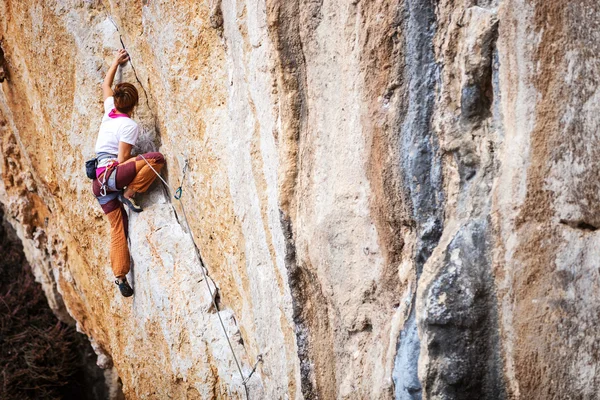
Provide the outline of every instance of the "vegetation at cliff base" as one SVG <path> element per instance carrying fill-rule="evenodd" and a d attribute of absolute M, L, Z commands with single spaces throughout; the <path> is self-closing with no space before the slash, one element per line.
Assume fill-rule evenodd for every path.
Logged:
<path fill-rule="evenodd" d="M 84 337 L 76 332 L 74 328 L 59 321 L 49 307 L 41 286 L 35 282 L 34 277 L 24 257 L 21 244 L 8 234 L 7 226 L 3 226 L 2 210 L 0 210 L 0 400 L 51 399 L 85 399 L 90 398 L 86 392 L 83 374 L 84 360 L 82 349 L 89 346 Z"/>

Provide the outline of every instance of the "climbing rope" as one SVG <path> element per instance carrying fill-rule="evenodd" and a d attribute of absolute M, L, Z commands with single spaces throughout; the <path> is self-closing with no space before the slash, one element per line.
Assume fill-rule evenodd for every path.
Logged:
<path fill-rule="evenodd" d="M 247 399 L 248 397 L 248 389 L 247 384 L 249 380 L 254 373 L 259 363 L 263 361 L 261 353 L 258 355 L 257 360 L 251 372 L 247 378 L 245 378 L 239 361 L 230 339 L 223 321 L 213 292 L 208 281 L 207 269 L 201 255 L 199 248 L 194 239 L 191 228 L 188 221 L 183 202 L 181 200 L 183 184 L 188 165 L 188 162 L 186 158 L 182 175 L 181 185 L 177 188 L 173 197 L 180 201 L 181 208 L 187 229 L 187 232 L 194 245 L 195 249 L 201 268 L 204 279 L 221 326 L 242 380 L 242 384 L 245 389 Z M 152 166 L 144 156 L 140 154 L 146 163 L 163 183 L 165 186 L 170 197 L 172 192 L 170 186 Z"/>
<path fill-rule="evenodd" d="M 263 361 L 261 353 L 259 354 L 252 370 L 249 375 L 245 378 L 239 361 L 232 344 L 221 316 L 212 290 L 208 281 L 207 270 L 202 258 L 199 248 L 196 243 L 185 212 L 185 208 L 181 199 L 183 191 L 182 188 L 187 170 L 188 162 L 186 158 L 183 170 L 181 184 L 175 191 L 174 198 L 180 201 L 181 208 L 187 229 L 187 232 L 194 245 L 201 268 L 204 279 L 221 326 L 236 364 L 237 368 L 242 379 L 242 384 L 245 390 L 246 398 L 249 398 L 247 383 L 254 373 L 259 363 Z M 127 52 L 129 56 L 129 62 L 132 68 L 135 78 L 142 88 L 146 99 L 146 104 L 152 113 L 148 100 L 149 98 L 144 87 L 138 77 L 129 52 Z M 162 177 L 152 166 L 144 156 L 140 154 L 146 163 L 156 175 L 164 184 L 170 197 L 172 193 L 171 188 L 167 182 Z M 111 16 L 107 15 L 108 18 L 114 26 L 118 34 L 122 48 L 126 50 L 124 42 L 117 25 Z"/>

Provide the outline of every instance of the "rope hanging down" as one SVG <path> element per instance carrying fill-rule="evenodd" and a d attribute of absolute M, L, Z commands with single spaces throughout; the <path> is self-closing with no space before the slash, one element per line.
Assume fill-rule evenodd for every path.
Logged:
<path fill-rule="evenodd" d="M 201 266 L 202 273 L 208 289 L 214 307 L 220 323 L 236 364 L 237 368 L 242 379 L 242 383 L 245 389 L 247 399 L 248 397 L 248 390 L 247 383 L 254 373 L 259 363 L 263 361 L 260 353 L 253 368 L 248 377 L 245 378 L 238 359 L 228 335 L 212 290 L 208 281 L 207 271 L 199 250 L 192 233 L 185 211 L 184 205 L 181 201 L 182 193 L 182 187 L 187 169 L 188 165 L 188 161 L 186 159 L 183 171 L 181 185 L 177 188 L 173 197 L 181 202 L 180 203 L 187 229 L 188 234 L 194 245 L 199 262 Z M 170 186 L 154 168 L 150 164 L 144 156 L 140 154 L 146 163 L 164 184 L 170 197 L 172 192 Z M 129 61 L 133 71 L 135 78 L 142 88 L 144 92 L 147 106 L 151 110 L 148 101 L 148 96 L 144 87 L 138 77 L 130 55 Z M 117 25 L 110 15 L 106 15 L 114 26 L 118 34 L 122 48 L 126 50 L 126 48 Z"/>
<path fill-rule="evenodd" d="M 221 326 L 237 367 L 237 368 L 242 379 L 242 383 L 245 389 L 247 398 L 248 396 L 248 392 L 247 383 L 256 370 L 259 363 L 263 361 L 262 355 L 258 355 L 257 360 L 249 376 L 245 378 L 241 366 L 230 339 L 223 321 L 221 317 L 217 303 L 213 292 L 208 281 L 207 270 L 202 258 L 198 247 L 193 236 L 187 217 L 183 203 L 181 202 L 182 188 L 189 161 L 185 160 L 181 184 L 176 190 L 175 193 L 174 198 L 180 201 L 181 208 L 187 229 L 188 234 L 194 245 L 195 249 L 201 268 L 204 280 L 210 295 L 212 303 L 215 309 Z M 151 165 L 141 153 L 140 155 L 146 163 L 163 183 L 166 187 L 168 193 L 170 198 L 172 192 L 170 186 L 162 177 Z"/>

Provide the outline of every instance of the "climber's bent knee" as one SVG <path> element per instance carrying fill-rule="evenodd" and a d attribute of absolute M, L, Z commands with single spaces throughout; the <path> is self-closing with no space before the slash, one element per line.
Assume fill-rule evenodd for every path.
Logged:
<path fill-rule="evenodd" d="M 142 157 L 141 155 L 137 156 L 136 161 L 142 160 L 144 158 L 149 161 L 151 160 L 155 162 L 153 163 L 160 164 L 164 164 L 165 162 L 164 156 L 159 152 L 150 152 L 143 154 L 143 158 Z"/>

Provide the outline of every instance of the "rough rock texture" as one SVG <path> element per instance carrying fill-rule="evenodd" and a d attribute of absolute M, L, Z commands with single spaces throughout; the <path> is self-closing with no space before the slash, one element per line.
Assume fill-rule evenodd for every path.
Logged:
<path fill-rule="evenodd" d="M 214 0 L 209 2 L 138 0 L 0 1 L 0 71 L 6 78 L 0 90 L 0 197 L 53 308 L 62 319 L 75 318 L 81 331 L 91 338 L 104 366 L 116 366 L 127 398 L 256 398 L 539 399 L 593 398 L 600 389 L 597 367 L 599 288 L 597 230 L 600 226 L 598 169 L 600 6 L 595 0 L 569 2 L 505 0 L 310 0 Z M 117 77 L 137 84 L 143 97 L 134 117 L 146 128 L 138 150 L 160 149 L 167 157 L 166 178 L 173 189 L 183 183 L 183 201 L 171 200 L 158 183 L 143 201 L 145 212 L 130 219 L 135 298 L 122 299 L 111 282 L 107 245 L 108 224 L 91 194 L 82 165 L 92 154 L 102 109 L 99 86 L 114 51 L 124 45 L 133 59 Z M 217 317 L 221 316 L 245 377 L 257 366 L 245 389 Z M 211 288 L 219 288 L 214 308 L 202 272 L 199 255 L 205 261 Z M 184 161 L 190 165 L 182 182 Z"/>

